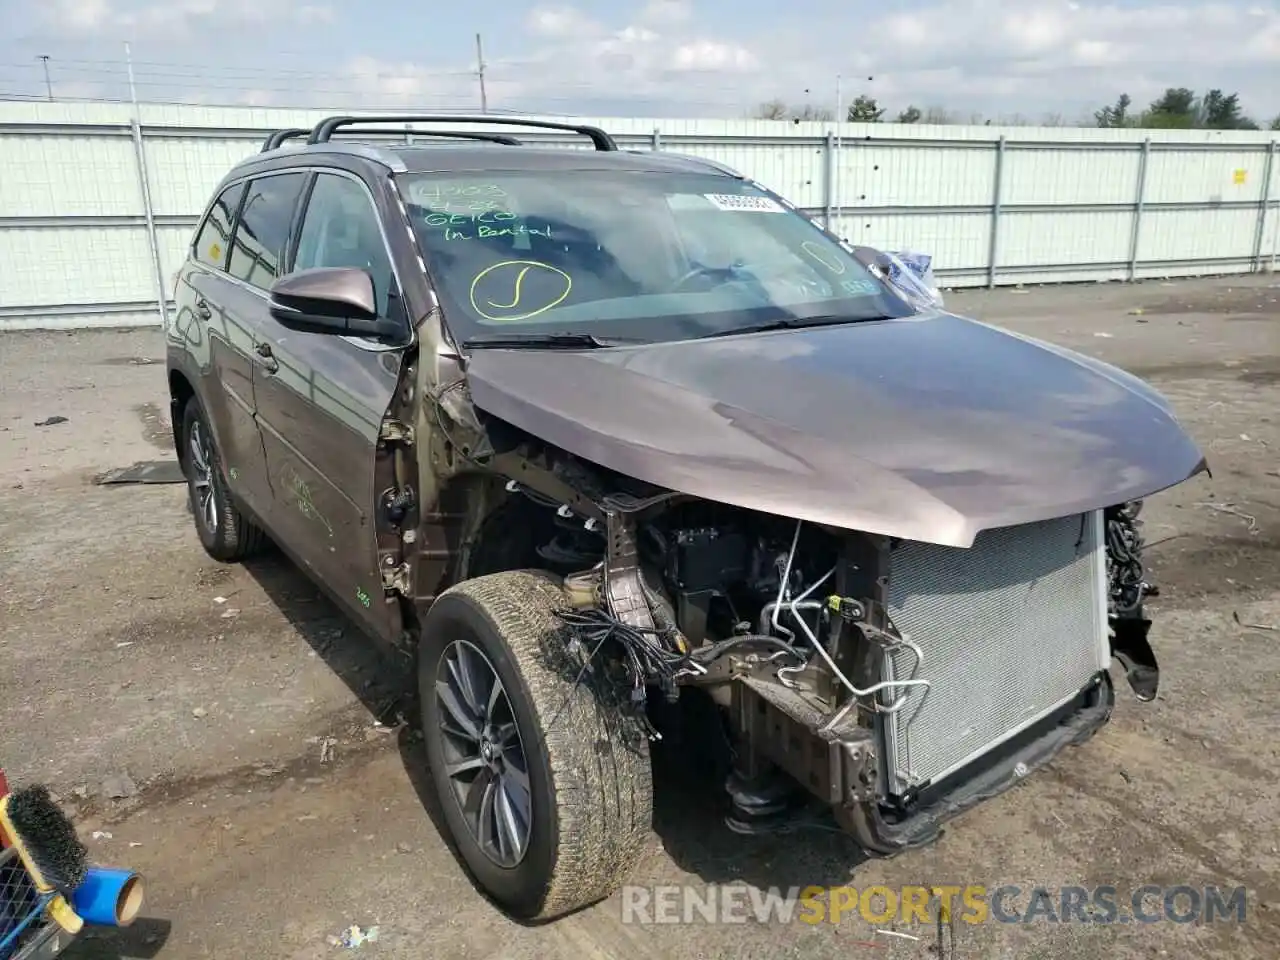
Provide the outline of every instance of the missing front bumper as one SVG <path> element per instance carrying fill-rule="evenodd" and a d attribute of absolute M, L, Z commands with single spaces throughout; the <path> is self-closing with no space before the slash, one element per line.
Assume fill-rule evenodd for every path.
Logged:
<path fill-rule="evenodd" d="M 812 795 L 830 806 L 838 822 L 869 853 L 885 857 L 936 841 L 945 822 L 981 802 L 1002 793 L 1057 756 L 1066 747 L 1084 742 L 1108 721 L 1115 701 L 1109 674 L 1100 671 L 1074 698 L 1050 715 L 943 780 L 901 799 L 878 796 L 882 759 L 873 730 L 850 723 L 825 731 L 826 718 L 781 685 L 741 677 L 733 686 L 733 708 L 743 740 L 742 754 L 751 770 L 771 764 L 792 777 Z"/>

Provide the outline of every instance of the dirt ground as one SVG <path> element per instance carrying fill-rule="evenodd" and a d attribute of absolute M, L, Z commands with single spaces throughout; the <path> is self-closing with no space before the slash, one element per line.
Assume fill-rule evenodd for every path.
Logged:
<path fill-rule="evenodd" d="M 150 331 L 0 334 L 0 761 L 14 781 L 47 781 L 72 811 L 96 861 L 137 867 L 150 881 L 146 917 L 129 931 L 90 933 L 65 955 L 70 959 L 163 958 L 632 958 L 929 957 L 939 954 L 934 927 L 898 923 L 895 937 L 849 913 L 841 923 L 624 924 L 620 896 L 549 926 L 525 927 L 507 920 L 476 892 L 441 837 L 418 736 L 395 720 L 402 665 L 383 662 L 296 570 L 280 559 L 222 567 L 200 551 L 180 486 L 98 486 L 96 474 L 170 453 L 160 334 Z M 887 861 L 863 862 L 842 835 L 809 831 L 774 839 L 743 839 L 721 826 L 715 799 L 690 775 L 663 769 L 651 854 L 632 879 L 636 884 L 873 885 L 1115 885 L 1124 897 L 1140 884 L 1247 887 L 1246 922 L 1113 924 L 1051 922 L 960 924 L 942 954 L 954 958 L 1274 958 L 1280 925 L 1280 402 L 1280 278 L 1251 278 L 955 294 L 950 308 L 1096 354 L 1150 379 L 1168 396 L 1209 457 L 1213 472 L 1150 500 L 1146 514 L 1153 578 L 1161 587 L 1154 640 L 1163 671 L 1159 700 L 1141 705 L 1118 673 L 1113 723 L 1017 788 L 957 818 L 937 845 Z M 378 925 L 379 939 L 349 952 L 329 941 L 351 924 Z"/>

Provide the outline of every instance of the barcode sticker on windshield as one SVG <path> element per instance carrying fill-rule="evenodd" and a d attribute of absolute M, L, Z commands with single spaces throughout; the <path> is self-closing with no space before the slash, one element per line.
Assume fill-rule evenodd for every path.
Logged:
<path fill-rule="evenodd" d="M 763 196 L 745 195 L 706 194 L 705 197 L 721 210 L 728 211 L 763 212 L 779 213 L 786 212 L 784 208 L 771 198 Z"/>

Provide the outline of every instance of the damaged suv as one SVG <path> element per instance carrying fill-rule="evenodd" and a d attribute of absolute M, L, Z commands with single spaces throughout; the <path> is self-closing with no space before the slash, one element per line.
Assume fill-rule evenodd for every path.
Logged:
<path fill-rule="evenodd" d="M 177 278 L 176 313 L 166 329 L 173 423 L 201 544 L 217 560 L 237 562 L 272 539 L 368 631 L 414 664 L 431 773 L 458 852 L 478 884 L 513 916 L 549 919 L 609 895 L 642 853 L 652 820 L 651 742 L 661 737 L 723 761 L 729 826 L 745 833 L 781 830 L 818 809 L 875 856 L 932 841 L 944 819 L 1005 788 L 1106 723 L 1114 702 L 1108 662 L 1118 657 L 1140 699 L 1154 698 L 1158 674 L 1149 644 L 1138 515 L 1140 501 L 1207 468 L 1163 398 L 1133 376 L 1085 356 L 942 311 L 891 280 L 877 251 L 848 246 L 773 192 L 705 158 L 623 150 L 601 129 L 518 118 L 331 117 L 310 130 L 280 130 L 218 185 Z M 530 140 L 581 134 L 589 151 L 530 144 Z M 492 130 L 529 128 L 524 140 Z"/>

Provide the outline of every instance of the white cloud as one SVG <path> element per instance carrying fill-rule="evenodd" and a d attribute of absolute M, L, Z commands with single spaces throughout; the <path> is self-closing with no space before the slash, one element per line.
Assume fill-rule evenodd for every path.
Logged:
<path fill-rule="evenodd" d="M 692 8 L 690 3 L 685 0 L 650 0 L 638 16 L 642 23 L 676 25 L 688 21 L 692 16 Z"/>
<path fill-rule="evenodd" d="M 1006 111 L 1027 110 L 1038 113 L 1071 105 L 1099 105 L 1127 91 L 1139 104 L 1154 98 L 1167 86 L 1238 90 L 1246 104 L 1265 117 L 1280 111 L 1280 68 L 1280 10 L 1229 2 L 1181 3 L 1163 0 L 1145 4 L 1052 0 L 1029 0 L 1015 5 L 995 0 L 945 0 L 889 17 L 884 23 L 885 38 L 871 91 L 879 96 L 963 107 L 969 104 L 993 112 L 1002 109 L 992 98 L 1010 96 Z M 1028 81 L 1010 93 L 1001 79 L 1022 76 Z M 928 64 L 928 71 L 913 69 L 916 63 Z M 931 71 L 948 70 L 943 79 Z"/>
<path fill-rule="evenodd" d="M 527 17 L 528 26 L 535 35 L 550 38 L 577 38 L 597 34 L 602 28 L 597 23 L 572 6 L 536 7 Z"/>
<path fill-rule="evenodd" d="M 292 0 L 162 0 L 55 0 L 45 16 L 52 24 L 86 33 L 108 30 L 123 32 L 136 39 L 167 36 L 203 28 L 234 27 L 292 22 L 306 24 L 327 23 L 333 20 L 333 9 L 320 3 L 299 3 Z"/>
<path fill-rule="evenodd" d="M 1081 118 L 1126 91 L 1141 107 L 1171 85 L 1239 92 L 1245 108 L 1261 120 L 1280 112 L 1280 7 L 1255 0 L 928 0 L 870 17 L 844 0 L 809 0 L 803 19 L 784 6 L 767 15 L 739 16 L 729 0 L 646 0 L 588 6 L 582 0 L 546 0 L 485 38 L 489 100 L 495 107 L 563 113 L 740 116 L 766 99 L 833 107 L 838 74 L 846 102 L 862 92 L 875 96 L 892 116 L 909 104 L 946 107 L 955 113 L 1038 117 L 1050 112 Z M 169 70 L 173 91 L 167 94 L 162 70 L 147 78 L 148 96 L 260 101 L 334 107 L 426 103 L 473 106 L 479 101 L 471 44 L 442 45 L 417 56 L 381 59 L 374 33 L 335 37 L 358 12 L 329 0 L 47 0 L 47 23 L 84 38 L 133 37 L 136 58 L 145 43 L 173 45 L 160 59 L 203 65 Z M 228 39 L 251 29 L 260 46 L 301 47 L 288 28 L 307 25 L 309 39 L 346 42 L 354 57 L 339 70 L 297 60 L 277 72 L 276 63 L 242 56 Z"/>
<path fill-rule="evenodd" d="M 741 46 L 708 40 L 701 40 L 679 45 L 672 51 L 671 66 L 676 70 L 737 72 L 753 70 L 758 66 L 756 58 L 751 51 Z"/>
<path fill-rule="evenodd" d="M 49 8 L 50 19 L 74 31 L 89 31 L 99 28 L 111 19 L 112 9 L 107 0 L 56 0 Z"/>
<path fill-rule="evenodd" d="M 338 75 L 350 76 L 352 94 L 361 105 L 386 106 L 434 104 L 443 109 L 473 108 L 478 105 L 479 90 L 478 77 L 467 69 L 450 70 L 430 69 L 413 62 L 387 63 L 368 57 L 358 57 L 346 63 Z"/>

